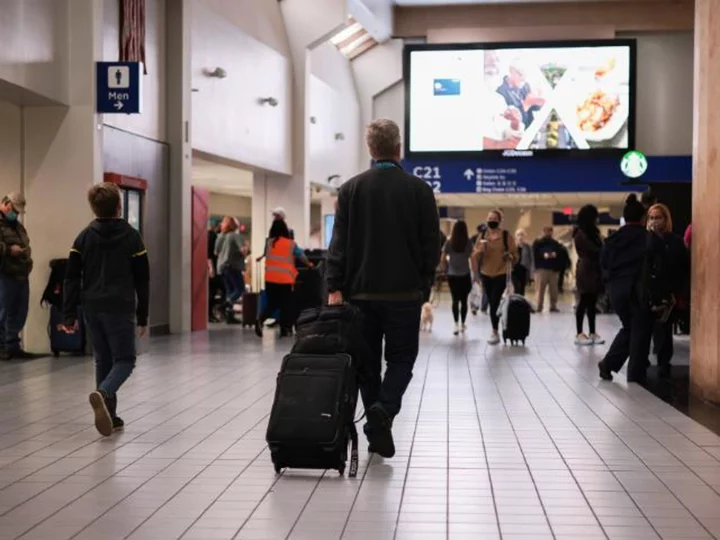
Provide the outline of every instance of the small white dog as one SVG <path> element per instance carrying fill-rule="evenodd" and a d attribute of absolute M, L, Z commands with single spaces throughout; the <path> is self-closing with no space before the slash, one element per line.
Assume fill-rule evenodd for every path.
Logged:
<path fill-rule="evenodd" d="M 422 332 L 432 332 L 432 328 L 434 319 L 433 310 L 432 304 L 428 302 L 423 304 L 421 314 L 421 323 L 420 327 Z"/>

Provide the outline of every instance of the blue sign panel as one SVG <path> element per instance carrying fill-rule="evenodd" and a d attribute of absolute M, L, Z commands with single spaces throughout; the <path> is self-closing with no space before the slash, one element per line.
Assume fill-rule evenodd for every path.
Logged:
<path fill-rule="evenodd" d="M 96 112 L 108 114 L 117 113 L 132 114 L 141 112 L 141 75 L 140 62 L 96 62 Z"/>
<path fill-rule="evenodd" d="M 621 170 L 619 158 L 546 159 L 518 158 L 493 162 L 482 160 L 421 160 L 405 159 L 402 164 L 405 170 L 426 181 L 436 193 L 484 193 L 491 194 L 581 192 L 625 192 L 631 190 L 628 179 Z M 692 156 L 648 156 L 648 169 L 642 176 L 632 181 L 633 185 L 663 182 L 692 182 Z"/>

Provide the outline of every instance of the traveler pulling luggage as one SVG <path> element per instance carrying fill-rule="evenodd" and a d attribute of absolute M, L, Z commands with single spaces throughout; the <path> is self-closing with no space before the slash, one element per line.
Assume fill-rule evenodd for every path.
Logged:
<path fill-rule="evenodd" d="M 533 309 L 528 300 L 523 296 L 514 294 L 511 278 L 511 271 L 510 266 L 508 266 L 506 290 L 502 301 L 498 309 L 502 331 L 503 343 L 510 341 L 511 345 L 521 344 L 524 346 L 530 331 L 530 322 Z"/>
<path fill-rule="evenodd" d="M 362 379 L 362 359 L 366 345 L 360 331 L 361 316 L 357 308 L 348 305 L 320 307 L 304 311 L 297 322 L 297 339 L 291 353 L 284 358 L 277 380 L 276 392 L 266 436 L 275 470 L 279 473 L 284 467 L 320 469 L 334 469 L 344 474 L 348 457 L 348 446 L 351 447 L 348 475 L 355 478 L 358 467 L 358 436 L 354 418 L 358 395 L 358 381 Z"/>

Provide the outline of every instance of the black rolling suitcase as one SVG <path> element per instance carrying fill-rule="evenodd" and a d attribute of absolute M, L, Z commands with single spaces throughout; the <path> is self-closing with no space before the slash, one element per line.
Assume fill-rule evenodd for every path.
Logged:
<path fill-rule="evenodd" d="M 275 470 L 279 472 L 283 467 L 323 469 L 336 469 L 343 475 L 348 457 L 347 448 L 351 447 L 348 476 L 356 477 L 358 465 L 358 436 L 354 418 L 358 397 L 358 387 L 366 377 L 363 360 L 369 353 L 361 329 L 362 315 L 356 307 L 345 304 L 340 306 L 324 306 L 304 311 L 297 320 L 297 338 L 290 355 L 285 358 L 277 382 L 276 393 L 267 433 L 267 438 Z"/>
<path fill-rule="evenodd" d="M 76 355 L 84 355 L 86 346 L 86 331 L 82 312 L 78 307 L 77 320 L 78 329 L 73 333 L 69 334 L 61 331 L 58 326 L 64 323 L 63 312 L 57 307 L 51 304 L 50 311 L 50 320 L 48 330 L 50 341 L 50 345 L 53 356 L 57 357 L 62 353 L 70 353 Z"/>
<path fill-rule="evenodd" d="M 512 294 L 504 300 L 507 304 L 504 308 L 508 311 L 504 314 L 502 337 L 504 343 L 519 344 L 525 345 L 525 342 L 530 332 L 530 326 L 532 307 L 527 299 L 523 296 Z"/>
<path fill-rule="evenodd" d="M 354 422 L 354 415 L 357 398 L 357 383 L 351 357 L 347 354 L 321 355 L 294 353 L 285 357 L 277 381 L 277 387 L 266 436 L 275 470 L 278 474 L 284 467 L 319 469 L 334 469 L 344 474 L 348 457 L 348 447 L 352 442 L 353 452 L 348 476 L 354 477 L 357 473 L 357 433 Z"/>

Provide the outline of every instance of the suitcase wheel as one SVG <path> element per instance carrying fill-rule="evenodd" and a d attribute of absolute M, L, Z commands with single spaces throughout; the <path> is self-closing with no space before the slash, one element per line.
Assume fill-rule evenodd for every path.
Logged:
<path fill-rule="evenodd" d="M 59 357 L 59 351 L 56 349 L 52 349 L 52 355 L 55 357 Z"/>
<path fill-rule="evenodd" d="M 345 471 L 345 464 L 343 463 L 338 467 L 338 471 L 340 476 L 343 476 Z"/>
<path fill-rule="evenodd" d="M 282 467 L 278 464 L 274 464 L 274 469 L 276 474 L 280 474 L 282 471 Z"/>

